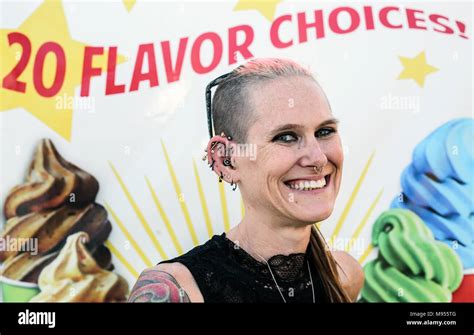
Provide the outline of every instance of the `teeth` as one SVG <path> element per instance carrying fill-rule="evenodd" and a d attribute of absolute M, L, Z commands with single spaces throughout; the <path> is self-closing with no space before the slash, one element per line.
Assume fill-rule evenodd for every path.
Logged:
<path fill-rule="evenodd" d="M 320 188 L 321 188 L 325 186 L 326 185 L 326 181 L 325 178 L 321 178 L 321 179 L 316 182 L 314 182 L 318 185 L 315 187 Z"/>
<path fill-rule="evenodd" d="M 326 186 L 326 182 L 325 178 L 322 178 L 317 181 L 313 180 L 309 181 L 310 180 L 302 181 L 298 182 L 300 183 L 293 183 L 287 185 L 292 189 L 301 190 L 310 190 L 322 188 Z"/>

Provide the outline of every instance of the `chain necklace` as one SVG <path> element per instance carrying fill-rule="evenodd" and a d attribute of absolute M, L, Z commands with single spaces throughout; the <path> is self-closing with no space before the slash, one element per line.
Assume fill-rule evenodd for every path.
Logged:
<path fill-rule="evenodd" d="M 280 294 L 281 298 L 283 299 L 284 303 L 288 303 L 287 302 L 278 284 L 271 268 L 267 260 L 261 256 L 261 255 L 254 251 L 264 262 L 267 266 L 274 282 L 277 289 Z M 311 273 L 309 262 L 307 259 L 306 261 L 310 278 L 311 285 L 312 291 L 313 303 L 315 303 L 315 297 L 314 286 Z"/>
<path fill-rule="evenodd" d="M 258 253 L 252 248 L 248 245 L 253 252 L 262 259 L 267 266 L 274 282 L 277 289 L 284 303 L 288 303 L 287 302 L 278 284 L 271 268 L 267 260 Z M 309 262 L 310 261 L 306 260 L 308 268 L 310 279 L 312 291 L 313 303 L 315 303 L 316 302 L 315 297 L 314 285 L 311 273 Z M 247 235 L 247 241 L 249 240 Z"/>

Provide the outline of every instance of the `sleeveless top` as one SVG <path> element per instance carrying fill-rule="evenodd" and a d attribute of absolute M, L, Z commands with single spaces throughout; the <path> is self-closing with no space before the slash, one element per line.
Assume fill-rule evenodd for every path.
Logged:
<path fill-rule="evenodd" d="M 287 256 L 283 255 L 276 255 L 267 260 L 272 272 L 270 272 L 266 263 L 258 261 L 223 234 L 215 235 L 204 244 L 196 247 L 181 256 L 159 263 L 169 263 L 178 262 L 187 267 L 193 276 L 200 290 L 205 302 L 220 303 L 250 303 L 259 302 L 284 303 L 283 299 L 275 283 L 277 283 L 287 302 L 304 303 L 313 303 L 313 289 L 314 287 L 315 302 L 329 302 L 323 288 L 318 272 L 310 261 L 309 252 L 292 254 Z M 308 264 L 311 270 L 311 277 L 308 271 Z"/>

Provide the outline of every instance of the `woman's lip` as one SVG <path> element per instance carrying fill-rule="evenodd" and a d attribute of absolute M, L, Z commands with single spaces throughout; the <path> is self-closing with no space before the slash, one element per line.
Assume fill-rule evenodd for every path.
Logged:
<path fill-rule="evenodd" d="M 315 175 L 305 177 L 301 177 L 290 179 L 284 181 L 285 184 L 288 183 L 299 181 L 310 181 L 312 180 L 317 181 L 323 178 L 330 176 L 330 174 L 326 174 L 326 175 L 319 176 L 315 176 Z"/>
<path fill-rule="evenodd" d="M 285 188 L 286 187 L 292 192 L 299 192 L 307 194 L 313 194 L 323 192 L 328 188 L 332 179 L 331 177 L 332 173 L 324 176 L 324 177 L 326 180 L 326 184 L 325 186 L 321 188 L 317 188 L 310 190 L 302 190 L 294 189 L 290 188 L 284 181 Z M 321 179 L 321 177 L 320 176 L 317 180 Z M 299 179 L 293 179 L 296 180 L 301 180 Z"/>

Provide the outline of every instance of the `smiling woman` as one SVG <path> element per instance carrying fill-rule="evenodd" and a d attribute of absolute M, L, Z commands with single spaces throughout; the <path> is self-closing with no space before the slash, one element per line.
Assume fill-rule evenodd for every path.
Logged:
<path fill-rule="evenodd" d="M 211 240 L 181 256 L 161 263 L 143 273 L 132 291 L 129 301 L 208 302 L 348 302 L 356 299 L 363 284 L 364 278 L 360 265 L 347 253 L 329 250 L 324 239 L 314 224 L 328 218 L 332 213 L 341 182 L 343 163 L 343 152 L 338 130 L 338 121 L 334 118 L 325 94 L 310 72 L 292 61 L 281 59 L 254 59 L 211 82 L 206 89 L 210 138 L 205 157 L 214 172 L 224 181 L 239 186 L 245 208 L 245 217 L 229 232 L 214 236 Z M 256 147 L 256 156 L 237 155 L 234 147 L 243 145 Z M 211 101 L 212 86 L 217 86 L 214 97 Z"/>

